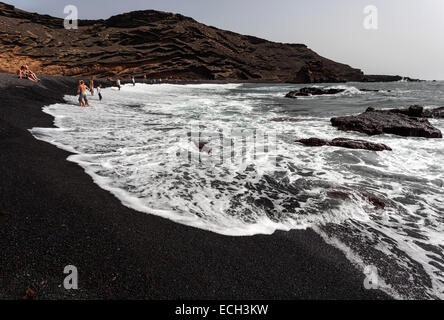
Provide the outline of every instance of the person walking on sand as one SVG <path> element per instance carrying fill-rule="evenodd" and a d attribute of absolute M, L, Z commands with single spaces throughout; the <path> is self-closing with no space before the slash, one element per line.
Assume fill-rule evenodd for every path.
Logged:
<path fill-rule="evenodd" d="M 89 82 L 89 86 L 90 90 L 92 96 L 94 96 L 94 77 L 92 77 Z"/>
<path fill-rule="evenodd" d="M 136 77 L 132 76 L 132 81 L 134 87 L 136 84 L 135 78 Z"/>
<path fill-rule="evenodd" d="M 97 92 L 99 97 L 99 101 L 102 101 L 102 97 L 101 92 L 102 86 L 100 83 L 97 88 Z"/>
<path fill-rule="evenodd" d="M 119 91 L 121 90 L 121 83 L 119 78 L 117 78 L 116 83 L 117 86 Z"/>
<path fill-rule="evenodd" d="M 89 88 L 85 85 L 83 80 L 80 80 L 79 83 L 77 91 L 79 95 L 79 102 L 81 107 L 86 105 L 86 106 L 90 107 L 87 96 L 87 91 L 91 89 Z"/>

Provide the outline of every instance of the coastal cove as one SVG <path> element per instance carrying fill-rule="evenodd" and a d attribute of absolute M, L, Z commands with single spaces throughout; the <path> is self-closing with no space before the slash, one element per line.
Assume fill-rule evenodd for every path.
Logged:
<path fill-rule="evenodd" d="M 359 268 L 351 263 L 341 251 L 328 244 L 313 230 L 278 231 L 271 235 L 257 235 L 249 237 L 230 237 L 175 223 L 165 219 L 132 210 L 124 206 L 111 194 L 97 186 L 81 167 L 66 160 L 71 154 L 34 138 L 28 130 L 35 127 L 51 128 L 55 119 L 41 111 L 42 107 L 57 103 L 65 103 L 64 95 L 74 95 L 78 79 L 73 78 L 42 76 L 40 84 L 22 81 L 11 75 L 0 75 L 0 96 L 2 103 L 0 110 L 0 175 L 2 179 L 0 198 L 1 222 L 0 241 L 2 248 L 0 263 L 9 277 L 1 277 L 0 294 L 1 298 L 22 298 L 28 288 L 34 290 L 38 299 L 130 299 L 380 299 L 389 299 L 389 295 L 377 290 L 364 290 L 365 276 Z M 63 268 L 69 264 L 79 267 L 80 282 L 79 291 L 67 291 L 60 287 L 63 280 Z"/>

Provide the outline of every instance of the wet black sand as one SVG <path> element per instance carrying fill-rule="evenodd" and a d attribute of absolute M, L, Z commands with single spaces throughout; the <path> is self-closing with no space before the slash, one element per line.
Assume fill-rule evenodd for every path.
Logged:
<path fill-rule="evenodd" d="M 0 75 L 0 299 L 23 298 L 28 287 L 35 291 L 37 299 L 221 299 L 387 299 L 386 295 L 379 291 L 368 291 L 363 288 L 364 275 L 351 264 L 340 251 L 328 245 L 313 231 L 278 232 L 272 236 L 228 237 L 177 224 L 161 218 L 134 211 L 123 206 L 116 198 L 93 183 L 91 178 L 77 165 L 65 160 L 70 154 L 47 143 L 35 140 L 27 130 L 33 127 L 48 127 L 53 125 L 52 117 L 40 111 L 42 106 L 62 101 L 64 94 L 75 94 L 77 79 L 67 78 L 43 77 L 42 83 L 37 85 L 27 80 L 18 80 L 14 75 Z M 62 285 L 64 277 L 63 270 L 66 265 L 76 265 L 80 275 L 78 291 L 66 291 Z"/>

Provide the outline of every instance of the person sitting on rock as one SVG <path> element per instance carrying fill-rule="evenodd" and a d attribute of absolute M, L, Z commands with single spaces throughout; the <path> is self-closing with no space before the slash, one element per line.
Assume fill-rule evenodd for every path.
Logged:
<path fill-rule="evenodd" d="M 36 75 L 36 74 L 29 69 L 28 66 L 24 65 L 22 66 L 21 66 L 17 73 L 19 74 L 20 79 L 25 78 L 23 79 L 28 79 L 34 82 L 39 82 L 40 80 Z"/>
<path fill-rule="evenodd" d="M 40 80 L 33 71 L 31 71 L 27 65 L 23 66 L 25 67 L 25 71 L 28 76 L 29 79 L 36 82 L 40 81 Z"/>

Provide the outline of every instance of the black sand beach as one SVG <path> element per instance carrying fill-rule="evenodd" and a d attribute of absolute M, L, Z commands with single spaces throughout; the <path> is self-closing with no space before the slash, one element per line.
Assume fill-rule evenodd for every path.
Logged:
<path fill-rule="evenodd" d="M 363 288 L 364 275 L 350 263 L 340 251 L 327 244 L 312 230 L 302 231 L 278 232 L 270 236 L 228 237 L 174 223 L 161 218 L 134 211 L 125 207 L 111 194 L 97 186 L 81 167 L 65 160 L 70 154 L 47 143 L 36 140 L 27 130 L 33 127 L 51 127 L 54 119 L 40 110 L 43 106 L 62 101 L 65 94 L 75 94 L 77 79 L 72 78 L 43 76 L 40 84 L 3 74 L 0 80 L 0 299 L 14 299 L 23 297 L 28 288 L 34 290 L 36 299 L 297 299 L 388 299 L 387 295 L 379 291 L 368 291 Z M 66 265 L 75 265 L 79 271 L 79 291 L 67 291 L 62 287 Z"/>

